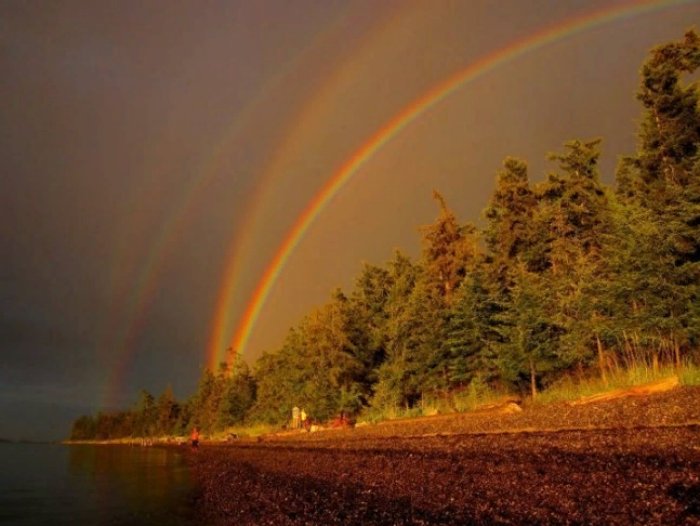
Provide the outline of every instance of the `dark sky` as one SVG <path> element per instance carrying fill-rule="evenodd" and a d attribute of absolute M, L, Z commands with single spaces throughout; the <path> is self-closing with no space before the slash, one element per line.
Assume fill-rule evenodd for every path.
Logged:
<path fill-rule="evenodd" d="M 226 309 L 226 336 L 230 339 L 261 275 L 292 224 L 321 186 L 379 127 L 421 94 L 485 55 L 579 15 L 630 2 L 535 0 L 430 2 L 312 0 L 31 2 L 8 0 L 0 5 L 0 437 L 63 438 L 78 414 L 134 403 L 140 387 L 158 394 L 170 383 L 179 397 L 190 395 L 205 364 L 225 269 L 234 253 L 236 286 Z M 463 87 L 414 122 L 374 155 L 316 220 L 288 261 L 262 310 L 243 355 L 250 361 L 279 345 L 287 330 L 338 286 L 349 288 L 363 261 L 380 264 L 397 248 L 418 255 L 418 227 L 435 219 L 432 189 L 439 189 L 462 219 L 478 221 L 503 157 L 514 154 L 530 161 L 532 180 L 539 180 L 548 168 L 544 157 L 568 139 L 604 137 L 604 178 L 611 183 L 616 157 L 633 149 L 638 106 L 634 99 L 639 67 L 651 46 L 678 37 L 700 19 L 700 2 L 667 3 L 650 13 L 636 12 L 562 38 L 504 64 Z"/>

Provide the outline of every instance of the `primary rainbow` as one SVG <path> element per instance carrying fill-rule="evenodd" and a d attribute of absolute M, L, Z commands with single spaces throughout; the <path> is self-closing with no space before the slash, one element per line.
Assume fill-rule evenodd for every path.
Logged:
<path fill-rule="evenodd" d="M 462 87 L 505 64 L 522 56 L 557 41 L 605 24 L 691 2 L 693 0 L 654 0 L 628 3 L 621 6 L 606 8 L 574 17 L 530 35 L 484 56 L 435 86 L 408 105 L 379 129 L 339 167 L 312 199 L 290 229 L 258 283 L 253 293 L 236 331 L 231 345 L 224 345 L 222 339 L 232 293 L 230 286 L 235 279 L 234 275 L 227 271 L 222 280 L 222 290 L 227 291 L 218 303 L 214 318 L 213 334 L 217 335 L 209 349 L 207 363 L 214 370 L 225 348 L 233 348 L 237 354 L 245 352 L 252 330 L 273 287 L 294 250 L 303 238 L 311 225 L 333 198 L 360 169 L 384 146 L 414 121 Z"/>
<path fill-rule="evenodd" d="M 285 163 L 294 156 L 299 146 L 315 127 L 314 123 L 323 113 L 324 105 L 333 105 L 335 91 L 349 79 L 354 79 L 357 74 L 355 70 L 357 57 L 371 56 L 375 44 L 388 30 L 404 16 L 409 16 L 419 4 L 417 1 L 414 5 L 402 4 L 399 10 L 392 8 L 385 11 L 374 11 L 375 24 L 367 32 L 359 46 L 355 48 L 350 56 L 326 78 L 296 113 L 297 117 L 295 125 L 287 130 L 286 136 L 271 153 L 268 161 L 261 171 L 261 181 L 247 207 L 242 221 L 230 243 L 225 262 L 222 281 L 218 291 L 208 346 L 206 365 L 214 372 L 225 359 L 230 348 L 229 341 L 230 318 L 229 311 L 232 297 L 243 279 L 244 270 L 256 241 L 256 228 L 264 216 L 264 206 L 274 186 L 275 176 L 282 170 Z"/>

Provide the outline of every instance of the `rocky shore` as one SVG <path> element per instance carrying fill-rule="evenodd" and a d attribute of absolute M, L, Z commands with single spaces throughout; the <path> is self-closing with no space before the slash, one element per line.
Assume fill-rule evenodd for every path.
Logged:
<path fill-rule="evenodd" d="M 681 388 L 651 397 L 618 399 L 585 405 L 557 404 L 511 412 L 494 409 L 473 414 L 447 415 L 414 421 L 392 422 L 349 430 L 270 436 L 258 441 L 242 441 L 229 445 L 207 445 L 186 454 L 200 491 L 197 504 L 204 523 L 248 525 L 358 524 L 700 524 L 700 388 Z"/>

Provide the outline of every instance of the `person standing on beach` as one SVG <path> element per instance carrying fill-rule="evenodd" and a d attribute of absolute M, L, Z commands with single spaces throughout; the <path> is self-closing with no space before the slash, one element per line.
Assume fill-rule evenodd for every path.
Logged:
<path fill-rule="evenodd" d="M 294 406 L 292 409 L 292 419 L 291 428 L 294 429 L 298 429 L 300 426 L 300 412 L 298 407 Z"/>
<path fill-rule="evenodd" d="M 199 440 L 199 432 L 197 427 L 195 426 L 192 431 L 191 436 L 191 444 L 193 449 L 194 449 L 198 448 Z"/>
<path fill-rule="evenodd" d="M 302 407 L 300 414 L 301 423 L 301 427 L 305 429 L 307 428 L 307 414 L 303 408 Z"/>

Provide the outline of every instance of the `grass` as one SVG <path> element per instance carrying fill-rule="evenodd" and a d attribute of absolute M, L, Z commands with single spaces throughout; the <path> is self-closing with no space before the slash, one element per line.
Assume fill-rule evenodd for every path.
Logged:
<path fill-rule="evenodd" d="M 527 403 L 539 405 L 564 401 L 571 401 L 609 391 L 637 386 L 667 378 L 677 376 L 681 385 L 687 386 L 700 385 L 700 366 L 687 362 L 679 368 L 670 365 L 655 367 L 642 364 L 624 368 L 618 367 L 609 371 L 604 381 L 595 371 L 590 376 L 578 377 L 566 375 L 544 390 L 540 392 L 535 400 L 528 399 Z M 426 398 L 414 407 L 407 408 L 396 405 L 369 408 L 359 417 L 358 422 L 374 423 L 389 420 L 430 416 L 437 414 L 458 413 L 473 411 L 483 406 L 500 402 L 513 394 L 493 389 L 483 382 L 478 380 L 472 382 L 464 389 L 434 398 Z"/>
<path fill-rule="evenodd" d="M 280 431 L 280 426 L 260 423 L 256 423 L 254 424 L 233 426 L 219 432 L 214 433 L 208 438 L 215 440 L 219 440 L 223 441 L 228 439 L 230 435 L 235 435 L 239 438 L 252 438 Z"/>
<path fill-rule="evenodd" d="M 367 408 L 358 418 L 358 422 L 376 423 L 383 421 L 432 416 L 439 414 L 461 413 L 475 410 L 482 406 L 494 403 L 505 398 L 510 394 L 492 388 L 478 378 L 463 389 L 442 395 L 433 397 L 427 396 L 413 407 L 407 407 L 396 404 L 388 404 L 384 406 Z"/>
<path fill-rule="evenodd" d="M 700 366 L 688 364 L 682 368 L 679 373 L 679 378 L 681 385 L 694 386 L 700 385 Z"/>
<path fill-rule="evenodd" d="M 700 385 L 700 367 L 694 364 L 687 363 L 679 368 L 671 366 L 660 366 L 655 368 L 645 365 L 636 365 L 631 367 L 614 369 L 608 373 L 605 381 L 599 376 L 576 379 L 570 376 L 565 376 L 538 394 L 537 399 L 531 402 L 538 404 L 544 404 L 562 401 L 570 401 L 612 390 L 628 388 L 652 382 L 673 376 L 677 376 L 681 385 Z"/>
<path fill-rule="evenodd" d="M 537 405 L 574 400 L 618 389 L 628 388 L 671 377 L 677 376 L 681 385 L 688 386 L 700 385 L 700 366 L 686 361 L 680 368 L 669 366 L 660 366 L 655 368 L 644 364 L 624 368 L 620 367 L 611 369 L 608 373 L 605 381 L 597 374 L 581 377 L 566 375 L 538 394 L 536 400 L 528 400 L 527 403 Z M 469 384 L 466 388 L 440 396 L 425 398 L 414 407 L 409 408 L 387 403 L 384 407 L 369 407 L 358 417 L 357 422 L 375 423 L 390 420 L 431 416 L 437 414 L 462 413 L 476 410 L 486 405 L 502 402 L 507 397 L 513 397 L 512 393 L 494 389 L 484 382 L 477 379 Z M 280 426 L 265 424 L 250 424 L 230 427 L 225 430 L 206 436 L 209 440 L 226 441 L 232 433 L 241 438 L 254 438 L 280 431 Z M 121 439 L 86 441 L 92 443 L 130 444 L 140 444 L 145 439 L 128 437 Z M 188 437 L 164 437 L 147 439 L 155 443 L 187 442 Z"/>

